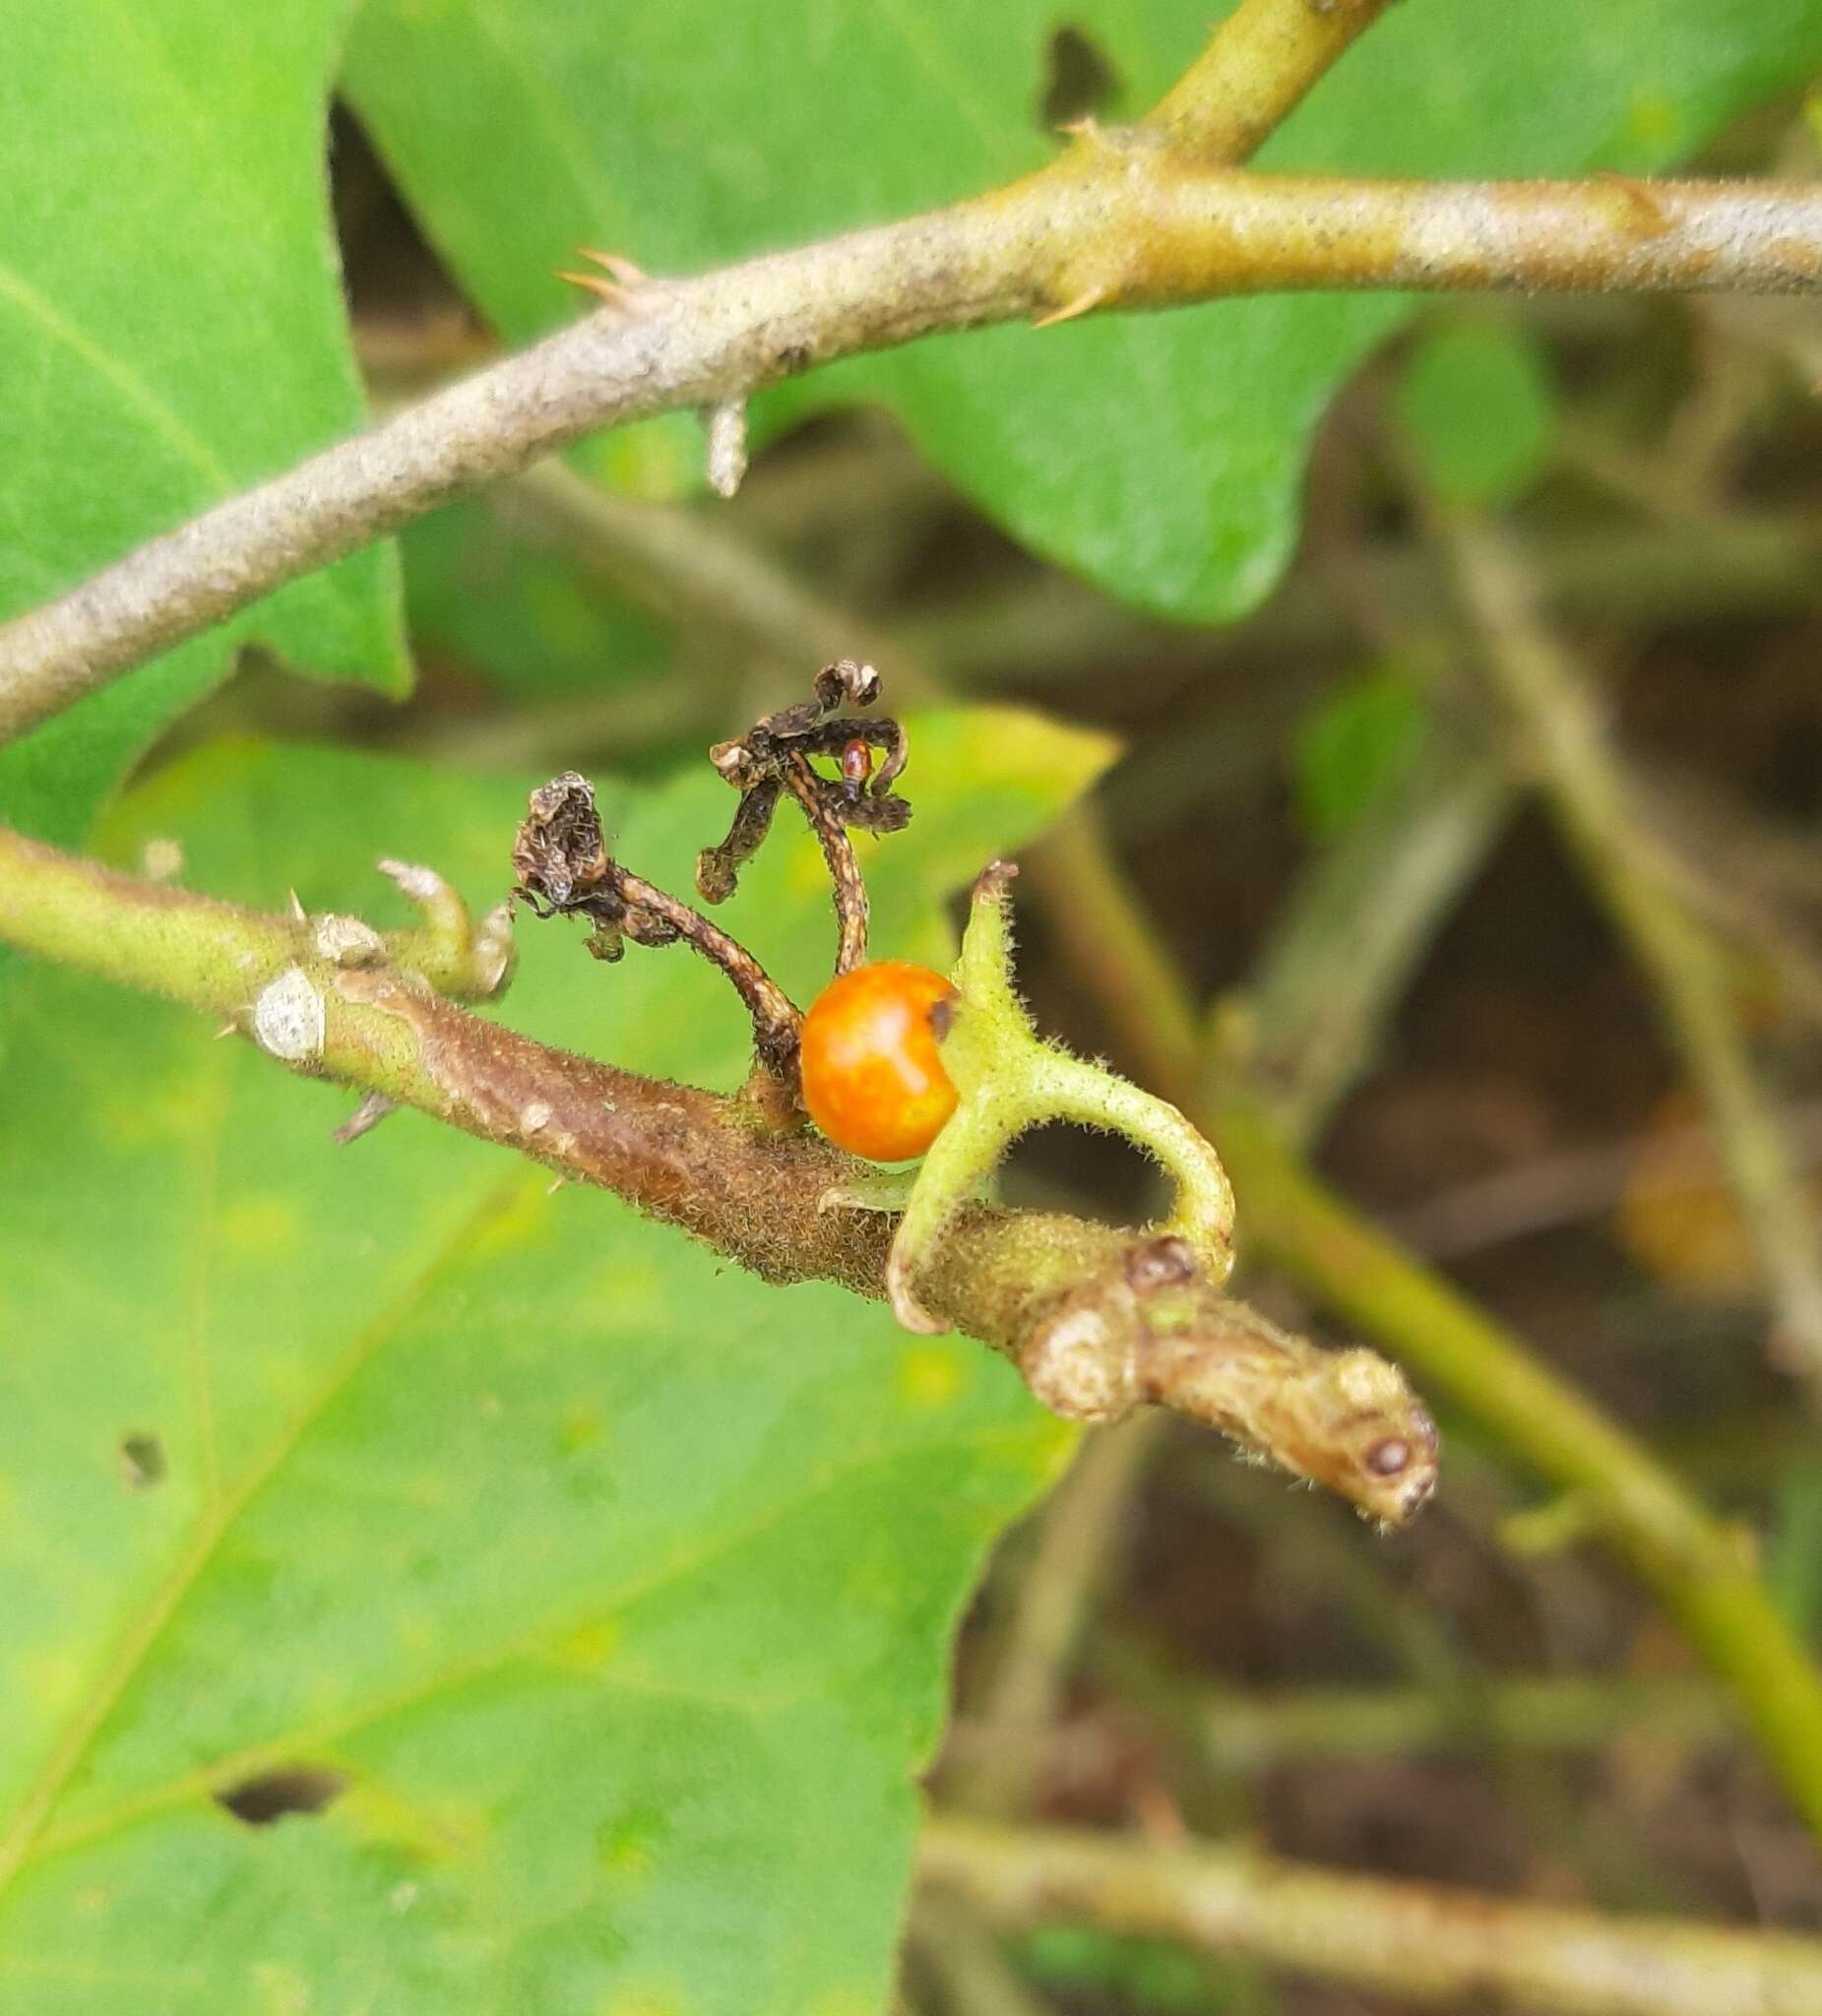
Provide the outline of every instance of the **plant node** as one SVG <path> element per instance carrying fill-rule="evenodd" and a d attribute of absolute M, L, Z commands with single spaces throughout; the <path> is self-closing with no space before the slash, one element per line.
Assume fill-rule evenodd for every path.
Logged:
<path fill-rule="evenodd" d="M 1211 1269 L 1181 1233 L 1155 1231 L 1134 1241 L 1118 1267 L 1094 1269 L 1046 1303 L 1011 1353 L 1033 1394 L 1055 1414 L 1093 1423 L 1119 1420 L 1145 1405 L 1157 1405 L 1223 1433 L 1249 1455 L 1330 1488 L 1386 1528 L 1404 1527 L 1434 1493 L 1440 1436 L 1400 1368 L 1365 1348 L 1332 1352 L 1277 1327 L 1242 1301 L 1210 1292 Z"/>
<path fill-rule="evenodd" d="M 1155 1229 L 1177 1242 L 1206 1278 L 1218 1287 L 1231 1271 L 1234 1211 L 1231 1189 L 1217 1153 L 1177 1108 L 1099 1065 L 1081 1061 L 1037 1036 L 1013 986 L 1008 892 L 1014 865 L 995 861 L 978 877 L 954 981 L 959 993 L 938 1028 L 943 1063 L 958 1093 L 958 1104 L 916 1173 L 889 1257 L 886 1290 L 895 1312 L 907 1329 L 931 1333 L 947 1327 L 922 1307 L 913 1291 L 914 1278 L 959 1210 L 976 1194 L 1018 1135 L 1054 1118 L 1124 1136 L 1151 1155 L 1176 1181 L 1174 1207 Z"/>

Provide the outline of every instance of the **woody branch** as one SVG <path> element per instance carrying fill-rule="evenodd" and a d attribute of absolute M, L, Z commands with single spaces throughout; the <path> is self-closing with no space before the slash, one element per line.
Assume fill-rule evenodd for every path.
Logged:
<path fill-rule="evenodd" d="M 1052 322 L 1091 312 L 1175 307 L 1234 294 L 1304 289 L 1732 290 L 1822 293 L 1822 185 L 1631 180 L 1461 183 L 1270 176 L 1216 164 L 1233 136 L 1217 120 L 1205 140 L 1171 94 L 1153 124 L 1081 133 L 1055 164 L 1010 188 L 940 211 L 683 280 L 603 285 L 609 306 L 151 541 L 56 600 L 0 628 L 0 741 L 18 736 L 125 669 L 210 628 L 291 579 L 326 565 L 459 495 L 521 471 L 586 434 L 673 408 L 719 409 L 815 365 L 937 333 L 1014 320 Z"/>

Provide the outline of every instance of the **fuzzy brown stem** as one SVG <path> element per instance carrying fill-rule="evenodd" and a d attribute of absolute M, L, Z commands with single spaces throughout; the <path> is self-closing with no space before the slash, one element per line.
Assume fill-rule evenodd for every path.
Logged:
<path fill-rule="evenodd" d="M 230 1023 L 290 1070 L 377 1094 L 624 1198 L 649 1215 L 678 1226 L 771 1282 L 829 1279 L 860 1294 L 882 1298 L 895 1216 L 842 1204 L 875 1172 L 806 1129 L 768 1129 L 748 1099 L 684 1088 L 548 1047 L 442 999 L 421 976 L 364 948 L 355 964 L 321 953 L 312 919 L 287 921 L 125 876 L 0 829 L 0 941 L 128 985 L 162 993 Z M 1203 1424 L 1227 1429 L 1263 1351 L 1295 1350 L 1307 1386 L 1321 1389 L 1327 1360 L 1315 1348 L 1278 1333 L 1191 1262 L 1160 1270 L 1156 1237 L 1069 1217 L 973 1207 L 960 1214 L 919 1279 L 919 1292 L 943 1320 L 1009 1355 L 1023 1369 L 1092 1330 L 1096 1348 L 1130 1380 L 1132 1402 L 1165 1406 Z M 1347 1449 L 1324 1450 L 1318 1465 L 1292 1435 L 1281 1458 L 1390 1519 L 1422 1499 L 1392 1500 L 1370 1416 Z M 1391 1367 L 1381 1367 L 1405 1413 L 1414 1405 Z"/>
<path fill-rule="evenodd" d="M 838 927 L 838 948 L 834 971 L 839 977 L 864 963 L 867 957 L 870 904 L 850 836 L 828 800 L 823 785 L 806 758 L 793 752 L 782 758 L 780 773 L 784 784 L 800 806 L 821 849 L 831 877 Z"/>

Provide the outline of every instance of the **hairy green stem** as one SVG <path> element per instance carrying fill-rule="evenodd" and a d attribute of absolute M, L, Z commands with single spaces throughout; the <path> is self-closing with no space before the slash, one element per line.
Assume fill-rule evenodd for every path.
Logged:
<path fill-rule="evenodd" d="M 453 977 L 465 992 L 485 995 L 503 981 L 510 954 L 491 917 L 471 934 L 469 968 L 454 972 L 449 918 L 434 921 L 440 888 L 407 883 L 434 924 L 387 939 L 346 916 L 272 917 L 134 879 L 0 830 L 0 941 L 212 1013 L 289 1069 L 381 1096 L 622 1197 L 649 1215 L 680 1227 L 769 1281 L 828 1279 L 865 1296 L 886 1294 L 895 1220 L 888 1211 L 832 1208 L 877 1172 L 809 1131 L 762 1128 L 748 1100 L 676 1086 L 548 1047 L 442 999 L 431 981 Z M 1411 1396 L 1401 1374 L 1369 1353 L 1324 1354 L 1221 1292 L 1224 1273 L 1186 1261 L 1174 1240 L 1055 1214 L 1001 1211 L 963 1201 L 923 1258 L 918 1289 L 935 1321 L 960 1328 L 1010 1356 L 1045 1405 L 1080 1419 L 1156 1404 L 1222 1430 L 1348 1495 L 1377 1518 L 1406 1518 L 1428 1491 Z M 1343 1432 L 1314 1434 L 1294 1403 L 1320 1404 L 1338 1382 L 1356 1397 Z M 1086 1375 L 1080 1348 L 1090 1335 L 1119 1392 Z M 1407 1462 L 1395 1474 L 1381 1460 L 1391 1436 Z M 1358 1403 L 1363 1377 L 1385 1407 Z"/>
<path fill-rule="evenodd" d="M 1119 1042 L 1121 1054 L 1145 1083 L 1180 1087 L 1192 1081 L 1200 1037 L 1174 964 L 1146 912 L 1127 901 L 1099 806 L 1091 798 L 1070 806 L 1020 865 L 1043 906 L 1047 925 L 1073 969 L 1086 979 Z"/>

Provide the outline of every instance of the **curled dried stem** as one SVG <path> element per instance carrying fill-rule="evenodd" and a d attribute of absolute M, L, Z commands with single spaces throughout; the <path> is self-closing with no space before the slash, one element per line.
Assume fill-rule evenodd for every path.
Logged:
<path fill-rule="evenodd" d="M 718 771 L 742 793 L 726 839 L 698 856 L 697 890 L 706 902 L 721 903 L 735 891 L 739 870 L 764 842 L 780 797 L 787 793 L 798 803 L 823 851 L 833 884 L 838 926 L 837 976 L 866 961 L 869 904 L 848 829 L 856 827 L 878 834 L 902 830 L 911 818 L 911 805 L 890 790 L 909 757 L 903 726 L 889 718 L 835 717 L 837 707 L 870 707 L 882 691 L 880 675 L 871 665 L 845 659 L 826 665 L 817 673 L 811 698 L 765 718 L 740 737 L 715 745 L 709 754 Z M 837 758 L 840 776 L 826 779 L 809 760 L 816 755 Z M 884 760 L 874 772 L 871 752 L 884 751 Z"/>
<path fill-rule="evenodd" d="M 794 1109 L 800 1012 L 745 948 L 691 908 L 615 862 L 607 850 L 592 783 L 571 771 L 534 791 L 513 847 L 516 892 L 538 915 L 579 914 L 591 920 L 590 952 L 610 963 L 623 957 L 625 939 L 650 947 L 683 941 L 726 976 L 751 1017 L 757 1057 L 763 1073 L 789 1094 L 788 1104 Z"/>

